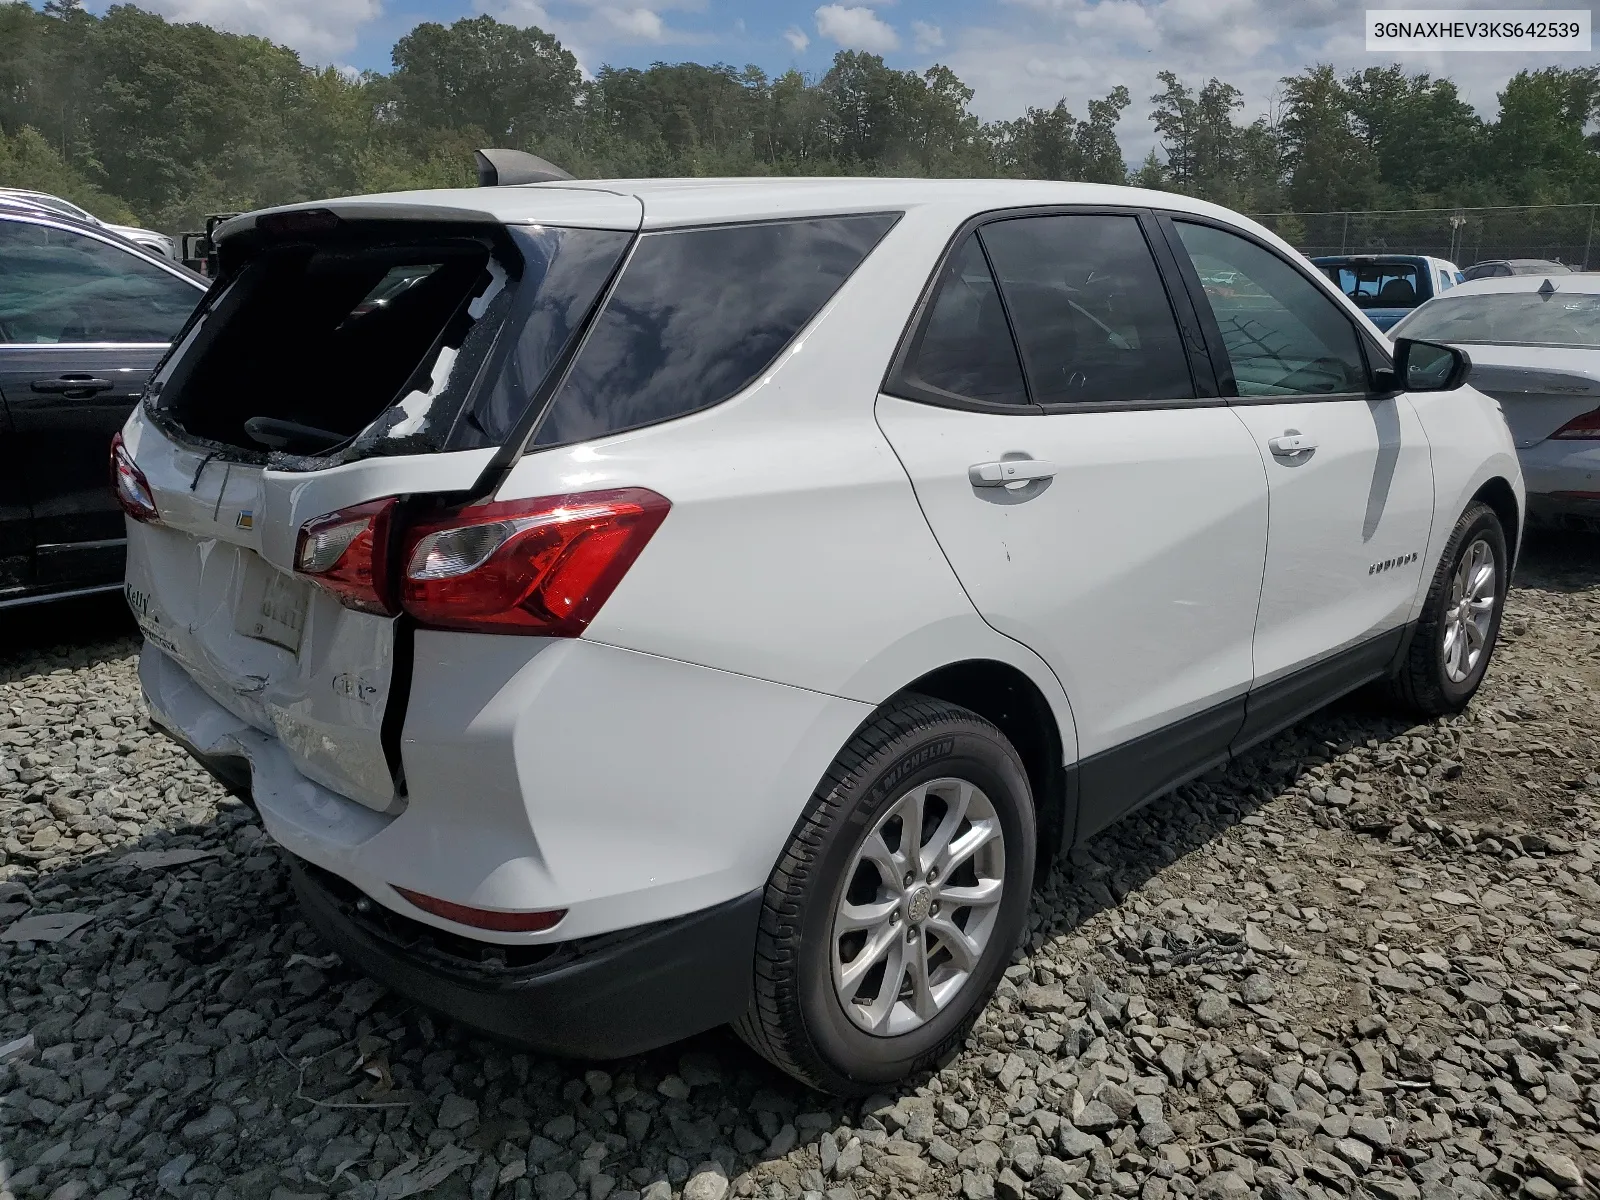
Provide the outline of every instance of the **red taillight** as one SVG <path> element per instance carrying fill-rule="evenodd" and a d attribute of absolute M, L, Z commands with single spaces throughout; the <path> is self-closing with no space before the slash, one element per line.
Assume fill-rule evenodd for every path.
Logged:
<path fill-rule="evenodd" d="M 619 489 L 480 505 L 416 526 L 406 534 L 401 592 L 402 608 L 424 626 L 447 629 L 576 637 L 587 627 L 667 515 L 671 502 L 646 489 Z"/>
<path fill-rule="evenodd" d="M 566 910 L 532 911 L 497 910 L 480 909 L 443 900 L 394 885 L 396 892 L 417 908 L 454 922 L 478 928 L 500 932 L 540 932 L 554 927 L 566 914 Z"/>
<path fill-rule="evenodd" d="M 121 432 L 114 436 L 111 446 L 111 469 L 113 486 L 119 505 L 130 518 L 145 523 L 157 521 L 159 516 L 148 481 L 133 461 L 131 454 L 127 450 Z"/>
<path fill-rule="evenodd" d="M 382 615 L 395 615 L 388 569 L 388 548 L 392 515 L 396 500 L 391 497 L 355 506 L 308 521 L 299 531 L 294 557 L 295 571 L 334 594 L 346 608 Z"/>
<path fill-rule="evenodd" d="M 1600 408 L 1572 419 L 1550 436 L 1555 439 L 1600 439 Z"/>

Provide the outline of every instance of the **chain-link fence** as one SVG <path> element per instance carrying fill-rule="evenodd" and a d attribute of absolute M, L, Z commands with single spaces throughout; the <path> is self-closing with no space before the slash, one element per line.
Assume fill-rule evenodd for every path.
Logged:
<path fill-rule="evenodd" d="M 1511 207 L 1254 214 L 1257 219 L 1309 256 L 1363 253 L 1425 254 L 1449 260 L 1463 268 L 1485 260 L 1513 258 L 1550 259 L 1578 269 L 1600 269 L 1600 204 Z"/>

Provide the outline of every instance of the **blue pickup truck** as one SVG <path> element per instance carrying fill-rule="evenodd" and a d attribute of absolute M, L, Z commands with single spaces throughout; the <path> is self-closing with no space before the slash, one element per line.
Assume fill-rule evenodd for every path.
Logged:
<path fill-rule="evenodd" d="M 1419 255 L 1362 254 L 1314 257 L 1311 261 L 1362 310 L 1379 329 L 1387 330 L 1416 307 L 1463 281 L 1463 274 L 1454 264 L 1442 259 Z"/>

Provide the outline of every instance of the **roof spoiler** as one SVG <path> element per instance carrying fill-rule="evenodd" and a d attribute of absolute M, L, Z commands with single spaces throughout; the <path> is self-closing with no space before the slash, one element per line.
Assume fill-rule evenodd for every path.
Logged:
<path fill-rule="evenodd" d="M 490 148 L 475 150 L 478 186 L 485 187 L 543 182 L 573 179 L 568 172 L 537 156 L 513 149 Z"/>

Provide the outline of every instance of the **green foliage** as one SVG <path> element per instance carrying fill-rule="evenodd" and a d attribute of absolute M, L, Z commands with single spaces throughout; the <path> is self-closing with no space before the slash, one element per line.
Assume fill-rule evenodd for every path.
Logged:
<path fill-rule="evenodd" d="M 606 67 L 585 82 L 571 53 L 548 33 L 481 16 L 417 25 L 394 45 L 391 72 L 353 75 L 308 66 L 286 47 L 193 24 L 174 23 L 125 3 L 93 16 L 76 0 L 49 0 L 42 12 L 21 0 L 0 0 L 0 183 L 57 191 L 110 219 L 133 220 L 172 232 L 195 227 L 204 213 L 366 191 L 468 186 L 473 182 L 472 149 L 490 144 L 528 149 L 588 177 L 738 174 L 1004 176 L 1125 183 L 1185 192 L 1251 211 L 1600 201 L 1600 136 L 1585 132 L 1600 116 L 1600 67 L 1523 72 L 1507 83 L 1497 122 L 1482 122 L 1449 81 L 1391 66 L 1340 77 L 1319 65 L 1282 80 L 1281 105 L 1270 117 L 1244 122 L 1240 91 L 1218 78 L 1197 85 L 1165 71 L 1149 115 L 1162 147 L 1130 173 L 1116 131 L 1133 100 L 1121 86 L 1074 114 L 1064 101 L 1005 122 L 981 123 L 970 110 L 973 92 L 945 65 L 918 72 L 892 69 L 878 55 L 842 50 L 821 78 L 720 64 L 656 63 L 645 69 Z"/>
<path fill-rule="evenodd" d="M 49 193 L 71 201 L 112 223 L 130 223 L 135 215 L 124 202 L 105 194 L 81 174 L 65 163 L 56 151 L 36 129 L 24 126 L 10 138 L 0 131 L 0 186 L 21 188 Z"/>

